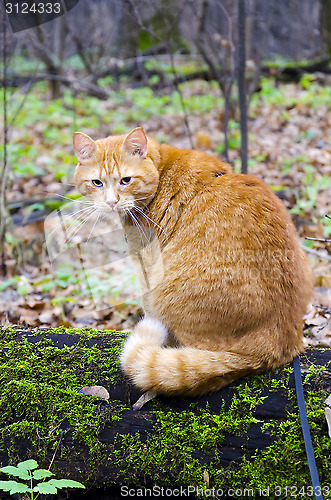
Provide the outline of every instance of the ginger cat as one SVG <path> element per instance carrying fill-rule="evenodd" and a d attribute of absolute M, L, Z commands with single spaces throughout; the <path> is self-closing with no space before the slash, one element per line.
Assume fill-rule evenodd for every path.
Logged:
<path fill-rule="evenodd" d="M 152 227 L 157 233 L 162 255 L 164 277 L 143 298 L 145 317 L 138 323 L 126 342 L 121 357 L 121 365 L 124 371 L 140 389 L 166 394 L 181 394 L 193 396 L 215 391 L 246 374 L 268 370 L 290 361 L 303 350 L 302 331 L 302 318 L 312 291 L 312 273 L 307 259 L 297 240 L 295 228 L 281 201 L 261 179 L 249 175 L 233 174 L 230 165 L 206 153 L 176 148 L 158 142 L 147 136 L 142 128 L 136 128 L 127 135 L 113 136 L 97 141 L 80 132 L 74 134 L 74 145 L 78 161 L 75 176 L 75 183 L 80 192 L 95 203 L 99 210 L 119 212 L 125 229 L 138 222 L 142 228 Z"/>

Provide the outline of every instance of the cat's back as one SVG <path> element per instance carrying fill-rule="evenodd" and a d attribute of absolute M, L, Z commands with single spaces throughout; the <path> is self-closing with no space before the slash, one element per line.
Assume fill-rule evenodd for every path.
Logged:
<path fill-rule="evenodd" d="M 204 211 L 211 204 L 242 207 L 247 203 L 247 209 L 262 203 L 266 206 L 273 207 L 286 213 L 282 203 L 269 187 L 260 178 L 250 175 L 233 173 L 231 165 L 208 153 L 192 150 L 175 148 L 162 143 L 161 150 L 161 167 L 162 177 L 160 189 L 160 196 L 170 194 L 171 198 L 176 193 L 177 199 L 182 198 L 187 202 L 191 204 L 190 211 L 196 202 L 200 211 Z M 169 192 L 165 193 L 165 186 Z"/>
<path fill-rule="evenodd" d="M 167 145 L 161 145 L 160 183 L 157 194 L 149 207 L 151 218 L 162 225 L 165 232 L 172 235 L 170 240 L 186 241 L 190 234 L 194 239 L 197 234 L 203 234 L 206 227 L 214 228 L 216 239 L 218 235 L 229 242 L 240 239 L 242 244 L 249 243 L 251 233 L 253 240 L 259 237 L 266 240 L 277 240 L 280 236 L 291 239 L 295 238 L 295 230 L 291 220 L 282 202 L 270 188 L 260 178 L 249 175 L 233 173 L 229 164 L 207 153 L 196 151 L 174 148 Z"/>
<path fill-rule="evenodd" d="M 205 182 L 187 204 L 182 208 L 174 229 L 167 243 L 165 253 L 172 261 L 172 256 L 181 257 L 187 266 L 198 268 L 200 264 L 211 269 L 223 265 L 223 256 L 227 262 L 231 256 L 245 267 L 259 266 L 268 269 L 275 264 L 296 281 L 303 283 L 310 289 L 311 276 L 310 267 L 298 240 L 295 227 L 283 203 L 273 191 L 259 178 L 251 175 L 228 173 L 217 176 L 210 170 L 205 177 Z M 247 254 L 252 257 L 243 259 Z"/>
<path fill-rule="evenodd" d="M 253 223 L 252 230 L 256 231 L 261 226 L 277 223 L 278 228 L 289 225 L 293 226 L 291 220 L 283 203 L 273 191 L 270 187 L 266 185 L 262 179 L 251 175 L 218 172 L 216 163 L 212 168 L 205 169 L 203 180 L 200 187 L 190 201 L 187 207 L 191 218 L 198 220 L 200 217 L 206 220 L 215 217 L 220 224 L 222 220 L 231 221 L 234 230 L 240 230 L 241 226 L 246 226 Z M 277 227 L 273 227 L 273 231 L 277 231 Z"/>

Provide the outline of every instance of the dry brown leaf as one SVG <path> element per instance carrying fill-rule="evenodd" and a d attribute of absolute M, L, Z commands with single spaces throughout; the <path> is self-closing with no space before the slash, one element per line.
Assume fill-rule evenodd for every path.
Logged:
<path fill-rule="evenodd" d="M 209 134 L 205 132 L 201 131 L 195 133 L 195 145 L 196 149 L 201 150 L 205 150 L 212 149 L 212 142 Z"/>
<path fill-rule="evenodd" d="M 205 483 L 207 488 L 209 488 L 210 480 L 209 474 L 207 470 L 205 470 L 203 474 L 203 478 L 204 482 Z"/>
<path fill-rule="evenodd" d="M 104 399 L 109 400 L 110 396 L 108 391 L 102 386 L 84 386 L 79 392 L 87 396 L 93 396 Z"/>
<path fill-rule="evenodd" d="M 328 430 L 329 436 L 331 439 L 331 409 L 330 407 L 326 407 L 328 408 L 325 408 L 325 416 L 328 426 Z"/>
<path fill-rule="evenodd" d="M 321 286 L 327 288 L 331 288 L 331 275 L 325 275 L 327 276 L 322 276 L 321 282 Z"/>
<path fill-rule="evenodd" d="M 311 300 L 312 304 L 319 305 L 327 307 L 331 307 L 331 289 L 327 288 L 324 288 L 318 287 L 313 290 L 312 298 Z"/>
<path fill-rule="evenodd" d="M 26 303 L 28 307 L 35 310 L 37 309 L 41 309 L 45 307 L 45 305 L 48 305 L 48 302 L 46 302 L 39 297 L 32 296 L 30 297 L 28 296 L 26 300 Z"/>
<path fill-rule="evenodd" d="M 134 411 L 140 410 L 145 404 L 156 397 L 158 395 L 153 391 L 146 391 L 136 402 L 132 407 Z"/>
<path fill-rule="evenodd" d="M 51 308 L 44 311 L 39 315 L 39 319 L 42 324 L 47 324 L 52 325 L 54 321 L 57 324 L 62 318 L 62 310 L 60 306 L 55 306 L 57 307 L 51 307 Z"/>

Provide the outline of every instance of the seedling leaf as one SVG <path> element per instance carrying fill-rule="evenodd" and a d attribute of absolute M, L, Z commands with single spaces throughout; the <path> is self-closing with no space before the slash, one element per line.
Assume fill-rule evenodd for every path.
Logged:
<path fill-rule="evenodd" d="M 31 459 L 29 460 L 28 460 L 18 463 L 17 466 L 19 469 L 28 470 L 32 470 L 38 468 L 38 464 L 35 460 Z"/>
<path fill-rule="evenodd" d="M 85 489 L 85 486 L 81 483 L 73 480 L 67 479 L 52 479 L 48 482 L 59 488 L 81 488 Z"/>
<path fill-rule="evenodd" d="M 49 480 L 48 482 L 42 482 L 37 484 L 33 489 L 34 492 L 38 492 L 42 494 L 55 494 L 57 493 L 57 489 L 55 485 L 51 484 Z"/>
<path fill-rule="evenodd" d="M 10 491 L 11 496 L 12 495 L 18 493 L 23 493 L 30 492 L 31 490 L 28 486 L 18 482 L 11 480 L 9 481 L 0 481 L 0 489 L 4 491 Z"/>
<path fill-rule="evenodd" d="M 54 475 L 53 473 L 48 470 L 42 469 L 38 469 L 33 472 L 33 479 L 38 480 L 45 479 L 43 478 L 49 477 Z"/>
<path fill-rule="evenodd" d="M 18 467 L 11 466 L 8 466 L 1 468 L 0 471 L 6 474 L 14 476 L 24 480 L 28 480 L 30 479 L 30 475 L 29 474 L 26 470 L 18 468 Z"/>

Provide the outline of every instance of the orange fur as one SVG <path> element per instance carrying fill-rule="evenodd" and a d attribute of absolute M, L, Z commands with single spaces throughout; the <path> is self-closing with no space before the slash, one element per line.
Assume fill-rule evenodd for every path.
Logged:
<path fill-rule="evenodd" d="M 159 393 L 196 395 L 217 389 L 246 374 L 271 369 L 290 361 L 303 350 L 302 333 L 302 318 L 312 291 L 312 273 L 307 259 L 297 240 L 294 226 L 281 201 L 260 179 L 247 175 L 233 174 L 229 165 L 206 153 L 174 148 L 146 137 L 143 129 L 137 128 L 128 135 L 110 137 L 95 142 L 85 134 L 75 133 L 74 143 L 79 162 L 75 175 L 75 182 L 80 191 L 104 210 L 117 210 L 127 231 L 133 224 L 129 216 L 130 210 L 143 229 L 149 225 L 157 232 L 162 255 L 163 275 L 144 295 L 143 301 L 146 317 L 139 323 L 125 344 L 121 357 L 121 365 L 133 382 L 142 389 Z M 101 189 L 91 185 L 92 178 L 104 182 Z M 135 249 L 135 243 L 129 239 L 129 248 Z M 120 179 L 131 180 L 125 186 Z M 153 269 L 147 266 L 147 274 Z"/>

